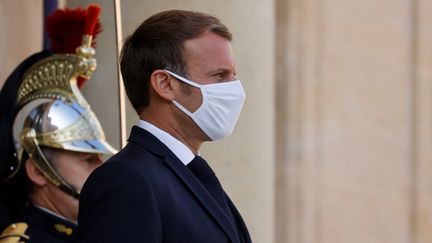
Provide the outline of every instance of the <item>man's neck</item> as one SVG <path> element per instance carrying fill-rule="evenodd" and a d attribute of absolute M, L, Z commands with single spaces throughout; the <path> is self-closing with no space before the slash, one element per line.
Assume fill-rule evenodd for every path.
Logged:
<path fill-rule="evenodd" d="M 143 112 L 140 116 L 141 120 L 148 122 L 169 134 L 181 142 L 185 145 L 195 154 L 197 154 L 200 147 L 203 142 L 195 138 L 199 135 L 194 135 L 194 132 L 182 131 L 186 129 L 182 126 L 170 121 L 169 119 L 155 119 L 155 116 L 150 116 Z"/>
<path fill-rule="evenodd" d="M 61 215 L 46 208 L 42 206 L 38 205 L 34 203 L 32 203 L 34 207 L 35 207 L 47 213 L 64 220 L 70 222 L 74 224 L 77 224 L 77 222 L 69 219 Z"/>
<path fill-rule="evenodd" d="M 75 207 L 69 204 L 65 204 L 65 202 L 56 201 L 54 196 L 48 195 L 46 188 L 36 188 L 38 189 L 33 188 L 29 196 L 29 201 L 31 203 L 39 208 L 43 208 L 46 211 L 52 214 L 60 217 L 76 224 L 77 222 L 77 217 L 74 216 L 75 214 L 70 212 L 74 212 L 76 210 L 76 216 L 77 216 L 78 206 L 77 208 L 78 202 Z M 54 185 L 49 185 L 54 187 Z"/>

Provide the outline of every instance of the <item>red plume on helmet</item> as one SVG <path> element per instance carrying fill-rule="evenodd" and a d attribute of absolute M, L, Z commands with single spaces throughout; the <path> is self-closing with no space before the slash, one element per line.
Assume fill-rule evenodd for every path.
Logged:
<path fill-rule="evenodd" d="M 59 9 L 46 18 L 46 27 L 51 44 L 51 48 L 54 53 L 61 54 L 75 54 L 77 49 L 82 43 L 84 34 L 92 36 L 92 42 L 91 46 L 95 47 L 96 43 L 95 41 L 96 37 L 102 30 L 101 24 L 99 20 L 99 15 L 101 10 L 99 6 L 95 4 L 90 4 L 86 10 L 79 7 L 75 9 Z M 85 79 L 81 77 L 77 79 L 78 87 L 81 87 L 85 81 Z"/>

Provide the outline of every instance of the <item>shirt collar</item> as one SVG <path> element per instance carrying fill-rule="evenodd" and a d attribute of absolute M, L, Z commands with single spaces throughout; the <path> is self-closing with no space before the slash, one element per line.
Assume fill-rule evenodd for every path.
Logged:
<path fill-rule="evenodd" d="M 180 141 L 168 133 L 164 131 L 152 124 L 148 122 L 143 120 L 139 120 L 137 126 L 149 132 L 157 138 L 171 150 L 182 163 L 186 165 L 192 161 L 192 160 L 195 156 L 191 150 L 184 144 Z"/>
<path fill-rule="evenodd" d="M 64 220 L 68 222 L 72 223 L 76 225 L 77 223 L 78 222 L 69 219 L 52 211 L 48 209 L 43 207 L 36 204 L 33 204 L 33 206 L 47 213 Z"/>

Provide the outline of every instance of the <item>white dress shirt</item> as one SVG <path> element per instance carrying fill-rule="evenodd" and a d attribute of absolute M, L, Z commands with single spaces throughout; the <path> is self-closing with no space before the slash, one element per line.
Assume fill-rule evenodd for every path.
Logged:
<path fill-rule="evenodd" d="M 151 133 L 170 149 L 176 156 L 180 160 L 186 165 L 192 161 L 195 156 L 191 150 L 184 144 L 180 141 L 168 133 L 160 129 L 152 124 L 148 122 L 143 120 L 139 120 L 137 126 Z"/>

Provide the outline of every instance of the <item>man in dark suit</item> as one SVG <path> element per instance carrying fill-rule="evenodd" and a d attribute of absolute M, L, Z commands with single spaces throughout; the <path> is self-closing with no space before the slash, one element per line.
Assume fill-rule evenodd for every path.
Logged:
<path fill-rule="evenodd" d="M 229 135 L 235 126 L 244 102 L 245 95 L 241 82 L 236 79 L 235 65 L 230 42 L 232 37 L 228 29 L 215 17 L 197 12 L 174 10 L 159 13 L 145 20 L 125 42 L 121 57 L 121 69 L 127 94 L 140 118 L 138 125 L 133 127 L 127 146 L 107 162 L 92 173 L 83 188 L 80 200 L 78 242 L 167 242 L 194 242 L 218 243 L 229 242 L 238 243 L 251 241 L 247 228 L 235 206 L 222 188 L 217 178 L 205 160 L 198 155 L 199 148 L 203 142 L 221 139 Z"/>

